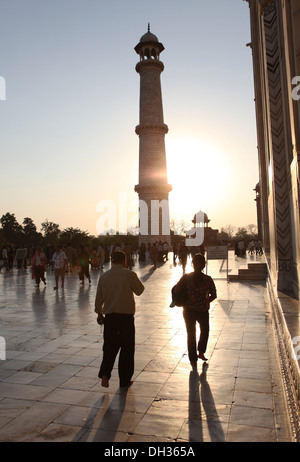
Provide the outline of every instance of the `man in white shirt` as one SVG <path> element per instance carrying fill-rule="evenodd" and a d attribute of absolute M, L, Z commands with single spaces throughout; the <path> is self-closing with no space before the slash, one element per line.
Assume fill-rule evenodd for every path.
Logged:
<path fill-rule="evenodd" d="M 64 284 L 65 268 L 67 260 L 66 254 L 65 253 L 61 248 L 61 246 L 56 246 L 56 251 L 53 255 L 52 257 L 52 261 L 54 265 L 53 268 L 54 268 L 56 283 L 56 287 L 55 285 L 54 290 L 58 289 L 59 276 L 61 277 L 62 281 L 62 288 L 64 288 Z"/>
<path fill-rule="evenodd" d="M 124 252 L 120 251 L 115 251 L 112 257 L 112 267 L 100 277 L 97 288 L 95 303 L 95 312 L 98 314 L 97 321 L 100 325 L 104 323 L 104 333 L 103 358 L 98 376 L 102 380 L 101 385 L 107 388 L 116 357 L 120 349 L 118 368 L 120 387 L 127 387 L 132 384 L 131 380 L 134 370 L 135 334 L 134 316 L 135 312 L 135 305 L 134 294 L 140 295 L 144 292 L 144 287 L 137 275 L 133 271 L 126 269 L 126 256 Z"/>

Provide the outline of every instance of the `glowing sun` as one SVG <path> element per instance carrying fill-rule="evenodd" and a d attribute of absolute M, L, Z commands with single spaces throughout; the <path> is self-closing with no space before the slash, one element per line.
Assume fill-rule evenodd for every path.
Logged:
<path fill-rule="evenodd" d="M 212 209 L 216 209 L 218 203 L 226 194 L 226 187 L 230 178 L 230 171 L 227 159 L 217 145 L 203 140 L 199 138 L 186 137 L 169 139 L 166 146 L 168 175 L 168 181 L 173 187 L 170 197 L 171 214 L 187 219 L 192 219 L 194 214 L 200 210 L 207 212 Z"/>

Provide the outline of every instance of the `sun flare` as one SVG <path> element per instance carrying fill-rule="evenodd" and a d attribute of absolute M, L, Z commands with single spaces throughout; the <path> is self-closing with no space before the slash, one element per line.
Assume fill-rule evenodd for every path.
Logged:
<path fill-rule="evenodd" d="M 170 215 L 177 218 L 189 220 L 193 218 L 194 214 L 201 210 L 209 214 L 211 209 L 216 210 L 220 201 L 226 194 L 226 186 L 230 177 L 230 170 L 226 161 L 226 157 L 217 145 L 198 138 L 186 137 L 168 140 L 167 149 L 168 175 L 168 182 L 172 185 L 173 189 L 170 195 Z"/>

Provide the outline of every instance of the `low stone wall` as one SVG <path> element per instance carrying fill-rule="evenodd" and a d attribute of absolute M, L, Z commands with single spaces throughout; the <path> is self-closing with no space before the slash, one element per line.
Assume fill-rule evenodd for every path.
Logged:
<path fill-rule="evenodd" d="M 283 382 L 285 391 L 285 396 L 287 408 L 290 419 L 291 431 L 295 442 L 300 442 L 300 374 L 299 361 L 295 352 L 293 341 L 293 334 L 286 320 L 284 308 L 282 305 L 284 302 L 279 296 L 273 283 L 270 272 L 268 270 L 267 284 L 268 292 L 273 314 L 273 320 L 276 337 Z"/>

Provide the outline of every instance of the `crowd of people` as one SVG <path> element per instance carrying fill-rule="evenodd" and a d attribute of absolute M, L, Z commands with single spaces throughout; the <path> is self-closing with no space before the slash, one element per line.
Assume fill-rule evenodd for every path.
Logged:
<path fill-rule="evenodd" d="M 3 267 L 7 268 L 6 269 L 6 271 L 8 271 L 12 270 L 14 265 L 14 261 L 15 261 L 18 268 L 23 268 L 21 267 L 27 268 L 27 257 L 23 262 L 23 258 L 21 259 L 17 259 L 18 255 L 15 249 L 10 245 L 7 246 L 3 246 L 3 248 L 0 257 L 0 272 Z M 27 249 L 22 249 L 25 250 L 24 256 L 25 255 L 26 257 L 27 253 Z"/>
<path fill-rule="evenodd" d="M 46 285 L 45 272 L 49 269 L 55 273 L 56 285 L 53 289 L 58 289 L 58 281 L 61 277 L 62 285 L 64 288 L 64 276 L 66 272 L 78 271 L 79 279 L 83 285 L 86 277 L 91 284 L 90 269 L 103 269 L 105 261 L 107 261 L 106 250 L 103 245 L 99 245 L 96 250 L 88 246 L 81 245 L 77 246 L 69 245 L 63 247 L 59 245 L 51 247 L 48 244 L 43 251 L 40 246 L 28 250 L 26 247 L 21 249 L 15 249 L 11 246 L 4 246 L 0 256 L 0 272 L 4 267 L 7 272 L 12 271 L 15 267 L 18 269 L 26 269 L 31 266 L 32 272 L 32 277 L 35 281 L 38 288 L 41 281 Z"/>
<path fill-rule="evenodd" d="M 55 278 L 56 284 L 54 289 L 58 290 L 59 279 L 61 279 L 61 286 L 64 287 L 64 276 L 66 272 L 70 273 L 77 271 L 79 276 L 80 283 L 84 285 L 86 279 L 91 284 L 90 270 L 103 270 L 105 263 L 111 262 L 114 252 L 119 251 L 123 251 L 126 256 L 128 269 L 133 269 L 134 265 L 138 262 L 152 263 L 154 268 L 168 261 L 170 251 L 172 252 L 174 265 L 181 264 L 184 274 L 189 256 L 192 258 L 196 253 L 205 254 L 204 246 L 193 247 L 187 247 L 184 240 L 178 242 L 174 242 L 172 246 L 162 241 L 143 243 L 139 246 L 126 243 L 118 243 L 108 246 L 101 243 L 95 248 L 88 246 L 81 245 L 77 246 L 71 245 L 51 247 L 48 244 L 43 251 L 41 247 L 29 249 L 15 249 L 11 246 L 4 246 L 0 258 L 0 272 L 3 267 L 9 272 L 15 267 L 19 269 L 31 267 L 32 271 L 32 277 L 38 288 L 42 281 L 46 286 L 45 272 L 49 269 L 55 273 Z M 262 244 L 260 240 L 256 241 L 252 239 L 247 243 L 242 239 L 235 243 L 235 256 L 240 257 L 245 256 L 248 250 L 249 255 L 262 255 Z"/>
<path fill-rule="evenodd" d="M 5 268 L 8 272 L 13 270 L 13 268 L 24 269 L 31 267 L 32 271 L 32 277 L 38 288 L 42 281 L 46 286 L 46 281 L 45 274 L 48 269 L 55 273 L 56 286 L 54 287 L 57 291 L 60 278 L 62 287 L 64 287 L 64 277 L 65 273 L 78 272 L 80 283 L 84 284 L 86 278 L 90 284 L 91 282 L 90 270 L 104 270 L 104 264 L 110 262 L 115 251 L 123 251 L 126 255 L 128 268 L 132 269 L 137 262 L 146 263 L 151 262 L 154 268 L 168 261 L 170 251 L 173 251 L 173 264 L 180 263 L 183 268 L 184 273 L 188 257 L 199 251 L 203 253 L 204 249 L 194 247 L 190 248 L 186 247 L 185 242 L 175 243 L 171 246 L 166 242 L 158 241 L 156 242 L 138 245 L 131 245 L 127 243 L 123 243 L 107 246 L 99 244 L 97 248 L 82 245 L 76 246 L 72 245 L 62 246 L 58 245 L 52 247 L 48 245 L 43 250 L 40 246 L 28 250 L 26 247 L 21 249 L 15 249 L 11 246 L 4 246 L 0 258 L 0 269 Z"/>
<path fill-rule="evenodd" d="M 247 249 L 249 255 L 256 255 L 260 256 L 263 254 L 263 250 L 262 241 L 260 240 L 256 240 L 252 239 L 248 242 L 248 246 L 243 238 L 238 241 L 236 241 L 235 246 L 235 255 L 239 257 L 242 257 L 246 255 Z"/>

